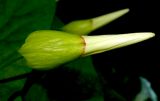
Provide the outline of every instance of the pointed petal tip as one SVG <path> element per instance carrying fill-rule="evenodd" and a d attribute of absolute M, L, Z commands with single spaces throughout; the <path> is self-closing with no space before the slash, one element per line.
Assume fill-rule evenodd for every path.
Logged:
<path fill-rule="evenodd" d="M 126 9 L 123 9 L 121 10 L 127 13 L 131 10 L 128 8 L 124 8 Z"/>
<path fill-rule="evenodd" d="M 130 33 L 132 34 L 136 37 L 134 38 L 141 39 L 143 40 L 141 41 L 146 40 L 155 36 L 155 33 L 151 32 L 140 32 L 138 33 Z"/>
<path fill-rule="evenodd" d="M 105 25 L 106 25 L 115 20 L 129 12 L 129 8 L 124 8 L 126 9 L 123 9 L 116 11 L 103 15 L 96 17 L 92 19 L 93 25 L 93 30 L 97 29 Z"/>
<path fill-rule="evenodd" d="M 151 37 L 154 37 L 155 35 L 155 33 L 153 32 L 143 32 L 146 33 Z"/>
<path fill-rule="evenodd" d="M 116 13 L 121 13 L 123 15 L 129 12 L 131 10 L 128 8 L 123 8 L 125 9 L 121 9 L 111 13 L 109 14 Z"/>

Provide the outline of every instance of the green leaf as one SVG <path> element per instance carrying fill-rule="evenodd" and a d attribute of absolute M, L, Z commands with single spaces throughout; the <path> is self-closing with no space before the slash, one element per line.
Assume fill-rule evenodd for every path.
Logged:
<path fill-rule="evenodd" d="M 26 100 L 27 101 L 49 101 L 46 91 L 41 85 L 35 84 L 33 85 L 32 86 L 29 91 L 25 98 Z"/>
<path fill-rule="evenodd" d="M 52 29 L 61 31 L 63 26 L 65 25 L 63 23 L 56 15 L 53 20 L 52 27 Z"/>
<path fill-rule="evenodd" d="M 11 95 L 20 90 L 23 88 L 23 85 L 25 81 L 25 79 L 21 79 L 23 80 L 17 80 L 5 83 L 3 83 L 1 84 L 0 82 L 0 101 L 8 101 L 8 99 Z"/>
<path fill-rule="evenodd" d="M 73 70 L 79 73 L 80 74 L 79 77 L 79 83 L 80 85 L 84 85 L 82 89 L 86 92 L 89 92 L 84 90 L 87 90 L 92 89 L 92 91 L 93 91 L 91 95 L 92 95 L 90 99 L 85 101 L 104 101 L 104 98 L 102 92 L 103 94 L 102 89 L 102 85 L 101 85 L 99 77 L 95 68 L 93 64 L 91 56 L 89 56 L 87 57 L 81 58 L 71 62 L 72 63 L 70 63 L 66 65 L 69 69 L 69 70 Z"/>
<path fill-rule="evenodd" d="M 103 96 L 96 96 L 88 100 L 84 100 L 87 101 L 104 101 L 104 100 Z"/>
<path fill-rule="evenodd" d="M 73 61 L 66 65 L 68 67 L 71 69 L 73 69 L 77 71 L 79 71 L 84 74 L 81 75 L 86 75 L 87 73 L 88 76 L 91 75 L 96 77 L 97 75 L 97 73 L 92 62 L 92 60 L 90 56 L 81 58 L 78 59 Z"/>
<path fill-rule="evenodd" d="M 1 30 L 0 45 L 0 46 L 0 69 L 5 67 L 7 66 L 3 64 L 11 65 L 9 64 L 12 64 L 7 61 L 13 62 L 19 58 L 19 54 L 18 54 L 17 50 L 22 44 L 29 33 L 36 30 L 45 29 L 50 29 L 53 17 L 55 10 L 55 1 L 53 0 L 14 0 L 16 1 L 10 0 L 1 0 L 4 1 L 4 2 L 0 4 L 4 6 L 4 10 L 0 12 L 6 14 L 7 17 L 4 17 L 0 16 L 0 21 L 5 20 L 7 20 L 7 22 L 2 25 L 4 26 L 0 27 Z M 10 14 L 9 12 L 10 10 Z"/>
<path fill-rule="evenodd" d="M 56 5 L 55 0 L 0 0 L 0 50 L 0 101 L 8 101 L 8 98 L 15 92 L 19 90 L 23 87 L 25 80 L 26 79 L 21 80 L 17 80 L 8 82 L 1 82 L 5 79 L 11 78 L 26 73 L 30 72 L 31 70 L 25 63 L 23 59 L 19 53 L 17 51 L 22 44 L 23 44 L 25 39 L 28 35 L 30 33 L 36 30 L 45 29 L 50 29 L 55 11 Z"/>
<path fill-rule="evenodd" d="M 1 31 L 1 35 L 0 40 L 11 40 L 12 38 L 12 42 L 14 40 L 24 40 L 29 33 L 35 30 L 44 29 L 50 29 L 53 18 L 53 17 L 55 10 L 55 0 L 13 0 L 1 0 L 2 9 L 0 13 L 1 14 L 0 18 L 0 22 L 3 22 L 0 27 Z"/>
<path fill-rule="evenodd" d="M 22 101 L 21 97 L 17 97 L 14 101 Z"/>

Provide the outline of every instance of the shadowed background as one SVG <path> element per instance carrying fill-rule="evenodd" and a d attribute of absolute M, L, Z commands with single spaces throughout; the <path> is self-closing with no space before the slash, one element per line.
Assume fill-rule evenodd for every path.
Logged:
<path fill-rule="evenodd" d="M 107 83 L 119 91 L 123 91 L 124 94 L 136 93 L 139 89 L 138 77 L 142 76 L 148 79 L 151 83 L 153 88 L 160 97 L 160 87 L 159 89 L 160 81 L 160 70 L 159 72 L 160 65 L 159 61 L 160 51 L 160 32 L 158 27 L 159 19 L 158 11 L 159 7 L 156 0 L 119 0 L 60 0 L 57 7 L 57 14 L 60 19 L 65 23 L 67 23 L 73 20 L 90 18 L 105 14 L 111 12 L 121 9 L 127 8 L 131 9 L 129 13 L 107 25 L 91 33 L 91 35 L 98 34 L 117 34 L 121 33 L 144 32 L 153 32 L 157 35 L 153 38 L 143 42 L 122 48 L 103 53 L 99 54 L 93 56 L 93 60 L 97 70 L 102 74 Z M 125 80 L 127 81 L 127 85 L 125 84 Z"/>

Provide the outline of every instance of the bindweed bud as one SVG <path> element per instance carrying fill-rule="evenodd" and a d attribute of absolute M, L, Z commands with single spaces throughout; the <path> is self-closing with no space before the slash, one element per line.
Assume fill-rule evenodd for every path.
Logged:
<path fill-rule="evenodd" d="M 147 32 L 143 33 L 131 33 L 125 34 L 111 35 L 107 35 L 91 36 L 83 36 L 83 37 L 85 41 L 86 46 L 84 52 L 85 53 L 84 56 L 90 55 L 103 52 L 122 47 L 136 43 L 137 43 L 150 38 L 154 36 L 155 34 L 151 32 Z"/>
<path fill-rule="evenodd" d="M 36 31 L 30 34 L 26 40 L 24 45 L 20 48 L 19 52 L 25 57 L 29 66 L 35 69 L 43 70 L 47 70 L 51 69 L 80 57 L 98 53 L 106 51 L 136 43 L 145 40 L 154 36 L 154 33 L 137 33 L 127 34 L 113 35 L 109 35 L 89 36 L 81 36 L 64 32 L 51 30 L 43 30 L 39 31 Z"/>
<path fill-rule="evenodd" d="M 21 47 L 19 51 L 25 58 L 26 59 L 29 66 L 35 69 L 46 70 L 56 67 L 62 64 L 72 60 L 79 57 L 83 52 L 84 44 L 83 38 L 77 35 L 71 34 L 69 34 L 64 32 L 48 30 L 39 30 L 41 31 L 36 31 L 30 34 L 26 40 L 24 45 Z"/>
<path fill-rule="evenodd" d="M 79 20 L 73 21 L 66 25 L 62 28 L 63 31 L 76 34 L 81 35 L 86 35 L 95 30 L 111 22 L 127 13 L 129 10 L 130 9 L 123 9 L 118 11 L 117 11 L 107 14 L 97 17 L 89 19 L 83 20 Z"/>

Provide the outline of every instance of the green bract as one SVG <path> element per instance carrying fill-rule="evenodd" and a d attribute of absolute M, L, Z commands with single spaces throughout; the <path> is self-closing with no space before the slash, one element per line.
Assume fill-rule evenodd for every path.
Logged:
<path fill-rule="evenodd" d="M 75 34 L 81 35 L 85 35 L 89 33 L 93 30 L 93 21 L 89 19 L 87 20 L 81 20 L 73 21 L 63 27 L 62 30 L 68 32 Z"/>
<path fill-rule="evenodd" d="M 83 39 L 79 36 L 78 35 L 70 34 L 65 32 L 46 30 L 39 30 L 41 31 L 36 31 L 30 34 L 26 40 L 24 45 L 20 48 L 19 52 L 24 56 L 27 61 L 28 65 L 36 69 L 50 69 L 55 67 L 72 60 L 79 57 L 83 52 L 84 43 Z"/>

